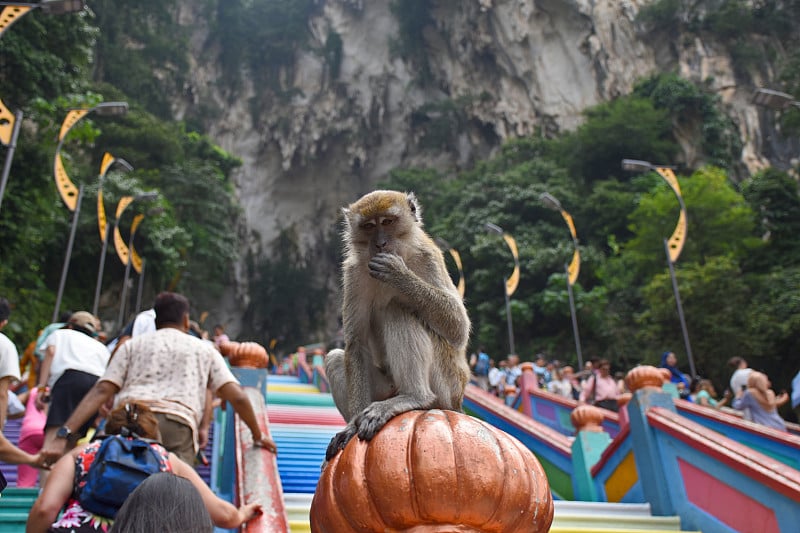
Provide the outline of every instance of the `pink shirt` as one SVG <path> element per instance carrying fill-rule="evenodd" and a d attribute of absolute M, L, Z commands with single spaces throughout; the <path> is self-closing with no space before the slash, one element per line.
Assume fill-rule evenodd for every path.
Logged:
<path fill-rule="evenodd" d="M 20 438 L 23 436 L 37 434 L 43 434 L 47 415 L 45 411 L 39 411 L 36 406 L 35 400 L 38 394 L 38 390 L 34 388 L 30 390 L 26 406 L 25 414 L 20 427 Z"/>
<path fill-rule="evenodd" d="M 580 395 L 580 400 L 586 402 L 591 398 L 593 388 L 596 379 L 596 389 L 594 395 L 594 400 L 597 401 L 609 399 L 616 399 L 619 394 L 617 384 L 612 376 L 602 377 L 596 374 L 589 378 L 584 384 L 583 388 Z"/>

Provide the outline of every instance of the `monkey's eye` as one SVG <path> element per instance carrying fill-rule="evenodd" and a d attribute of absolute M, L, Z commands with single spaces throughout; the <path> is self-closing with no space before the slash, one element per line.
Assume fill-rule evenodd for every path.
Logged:
<path fill-rule="evenodd" d="M 391 225 L 394 221 L 394 219 L 390 218 L 385 218 L 380 221 L 382 226 L 387 226 Z"/>
<path fill-rule="evenodd" d="M 372 221 L 368 221 L 361 224 L 361 228 L 366 230 L 370 230 L 375 228 L 376 227 L 376 223 Z"/>

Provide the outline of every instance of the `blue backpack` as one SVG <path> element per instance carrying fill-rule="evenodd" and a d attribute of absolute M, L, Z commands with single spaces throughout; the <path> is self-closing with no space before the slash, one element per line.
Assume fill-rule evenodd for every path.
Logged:
<path fill-rule="evenodd" d="M 141 438 L 134 433 L 127 432 L 127 428 L 122 428 L 126 436 L 114 435 L 105 437 L 97 452 L 86 476 L 86 482 L 78 494 L 78 500 L 84 510 L 113 519 L 128 496 L 139 484 L 152 474 L 167 470 L 166 462 L 159 452 L 151 446 L 155 441 Z M 126 438 L 128 434 L 131 438 Z"/>

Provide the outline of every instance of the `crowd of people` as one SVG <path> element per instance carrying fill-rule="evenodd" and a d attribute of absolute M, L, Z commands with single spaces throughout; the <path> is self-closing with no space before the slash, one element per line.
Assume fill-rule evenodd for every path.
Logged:
<path fill-rule="evenodd" d="M 158 294 L 152 308 L 140 313 L 112 342 L 104 343 L 100 320 L 89 312 L 79 311 L 65 316 L 63 322 L 46 326 L 31 348 L 39 353 L 35 367 L 35 382 L 21 375 L 17 347 L 0 331 L 0 429 L 14 404 L 22 419 L 18 448 L 0 434 L 0 461 L 19 465 L 18 487 L 42 487 L 29 517 L 26 532 L 63 531 L 107 531 L 112 519 L 83 509 L 78 498 L 103 436 L 120 434 L 126 439 L 151 438 L 153 447 L 163 457 L 164 471 L 187 481 L 189 485 L 170 480 L 153 486 L 161 490 L 170 484 L 195 489 L 213 525 L 233 529 L 260 513 L 259 505 L 247 505 L 237 508 L 215 497 L 194 470 L 199 451 L 207 444 L 214 402 L 220 400 L 228 402 L 252 432 L 253 444 L 276 453 L 275 443 L 261 431 L 249 399 L 217 348 L 227 337 L 222 326 L 216 326 L 213 340 L 189 319 L 189 301 L 178 293 L 166 292 Z M 112 530 L 147 531 L 129 526 L 142 520 L 132 509 L 123 514 L 128 525 Z M 0 330 L 7 325 L 11 310 L 8 301 L 0 297 Z"/>
<path fill-rule="evenodd" d="M 676 397 L 707 407 L 717 409 L 727 406 L 739 411 L 745 420 L 780 430 L 786 430 L 786 422 L 778 412 L 779 408 L 790 401 L 800 416 L 800 371 L 793 381 L 793 392 L 791 397 L 787 392 L 775 393 L 766 374 L 752 370 L 743 357 L 732 357 L 727 364 L 731 368 L 730 387 L 719 397 L 711 380 L 700 377 L 692 378 L 680 370 L 675 352 L 667 351 L 662 354 L 659 367 L 669 371 L 669 379 L 663 388 Z M 607 359 L 590 359 L 579 372 L 557 360 L 548 360 L 545 355 L 539 354 L 534 358 L 533 369 L 538 388 L 583 404 L 587 403 L 613 411 L 618 411 L 618 400 L 628 392 L 624 378 L 624 372 L 611 373 L 612 365 Z M 510 404 L 519 394 L 521 370 L 519 355 L 512 354 L 497 362 L 481 347 L 468 358 L 475 384 Z"/>

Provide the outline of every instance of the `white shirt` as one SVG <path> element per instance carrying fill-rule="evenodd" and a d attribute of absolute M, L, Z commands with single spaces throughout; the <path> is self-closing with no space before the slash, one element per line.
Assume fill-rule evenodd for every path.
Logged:
<path fill-rule="evenodd" d="M 50 334 L 45 342 L 45 348 L 54 347 L 54 354 L 47 385 L 52 388 L 56 381 L 67 370 L 77 370 L 101 377 L 105 371 L 110 355 L 105 345 L 85 334 L 75 330 L 67 329 L 59 329 Z"/>
<path fill-rule="evenodd" d="M 20 379 L 19 356 L 17 349 L 13 342 L 6 336 L 2 333 L 0 333 L 0 378 L 11 376 L 18 380 Z"/>
<path fill-rule="evenodd" d="M 146 310 L 139 313 L 136 318 L 133 325 L 131 336 L 134 337 L 147 333 L 156 331 L 156 326 L 155 322 L 156 314 L 153 308 Z"/>
<path fill-rule="evenodd" d="M 742 387 L 747 385 L 747 381 L 749 376 L 752 371 L 752 368 L 745 368 L 743 369 L 737 369 L 733 374 L 730 380 L 730 386 L 732 394 L 736 395 L 740 393 L 742 389 Z"/>

